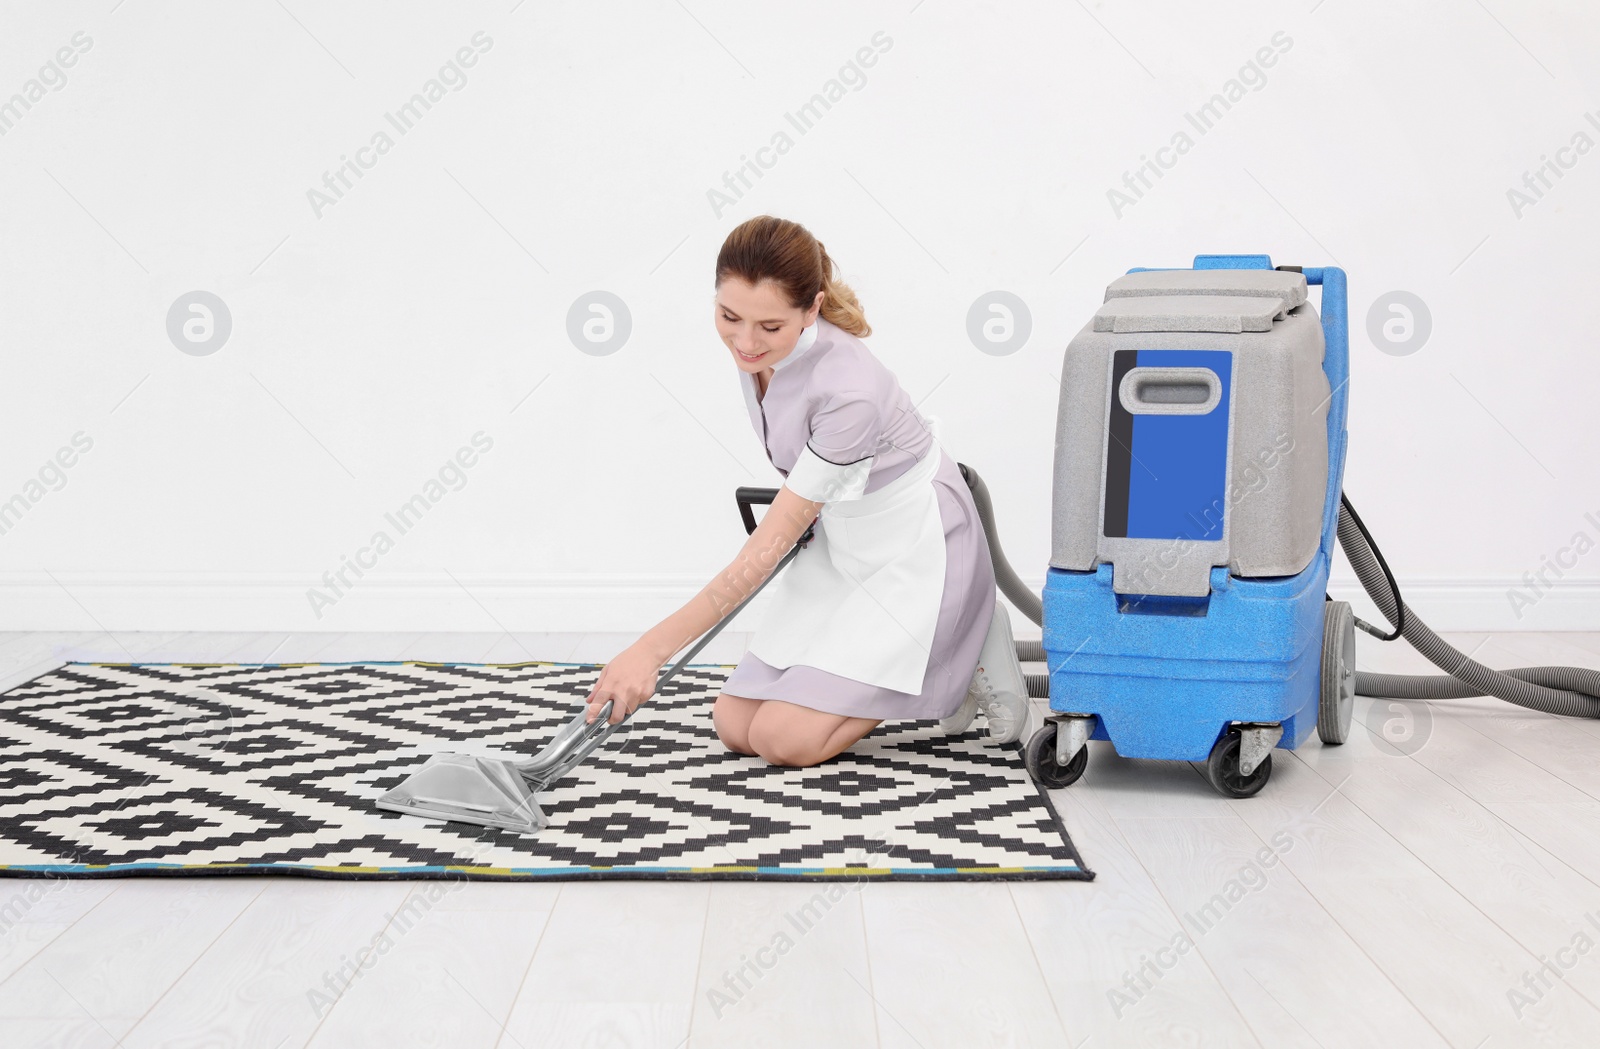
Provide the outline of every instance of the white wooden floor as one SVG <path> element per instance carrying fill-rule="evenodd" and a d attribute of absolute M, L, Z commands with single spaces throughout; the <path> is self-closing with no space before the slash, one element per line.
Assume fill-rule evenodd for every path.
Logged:
<path fill-rule="evenodd" d="M 1490 700 L 1448 701 L 1397 721 L 1362 699 L 1349 744 L 1275 753 L 1273 781 L 1256 799 L 1224 801 L 1191 765 L 1124 760 L 1096 742 L 1085 780 L 1055 796 L 1096 882 L 843 885 L 810 924 L 792 919 L 818 886 L 644 883 L 457 886 L 410 926 L 392 917 L 407 897 L 439 883 L 341 883 L 250 877 L 0 883 L 0 1045 L 108 1047 L 607 1046 L 1031 1046 L 1494 1047 L 1600 1045 L 1600 725 L 1537 715 Z M 217 661 L 403 659 L 479 661 L 606 660 L 633 638 L 616 636 L 0 634 L 0 687 L 9 687 L 68 659 Z M 1493 666 L 1562 663 L 1600 668 L 1600 634 L 1452 635 L 1451 641 Z M 1424 669 L 1408 649 L 1360 641 L 1366 669 Z M 734 663 L 746 638 L 718 637 L 703 659 Z M 339 970 L 376 942 L 368 968 Z"/>

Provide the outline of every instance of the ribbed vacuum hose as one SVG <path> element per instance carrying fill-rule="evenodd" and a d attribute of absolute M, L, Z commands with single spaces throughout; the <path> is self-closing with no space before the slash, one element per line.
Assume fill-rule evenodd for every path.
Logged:
<path fill-rule="evenodd" d="M 1405 605 L 1402 636 L 1434 665 L 1447 672 L 1443 675 L 1398 675 L 1357 672 L 1355 693 L 1363 696 L 1415 700 L 1448 699 L 1487 695 L 1542 712 L 1575 717 L 1600 717 L 1600 672 L 1575 667 L 1529 667 L 1500 672 L 1481 665 L 1440 638 Z M 1337 529 L 1338 539 L 1367 594 L 1391 623 L 1399 621 L 1400 607 L 1371 546 L 1345 505 L 1341 505 Z"/>
<path fill-rule="evenodd" d="M 1023 615 L 1042 627 L 1042 599 L 1025 585 L 1009 563 L 1000 544 L 991 501 L 986 485 L 976 471 L 964 464 L 957 464 L 973 495 L 985 535 L 998 588 Z M 1046 658 L 1041 641 L 1022 640 L 1015 642 L 1019 662 L 1044 662 Z M 1036 698 L 1049 698 L 1049 678 L 1047 674 L 1025 673 L 1024 677 L 1029 695 Z"/>
<path fill-rule="evenodd" d="M 1407 605 L 1400 635 L 1445 674 L 1437 675 L 1400 675 L 1357 672 L 1355 693 L 1368 697 L 1407 700 L 1441 700 L 1489 695 L 1520 706 L 1553 714 L 1578 717 L 1600 717 L 1600 671 L 1562 666 L 1516 668 L 1502 672 L 1483 666 L 1438 637 Z M 965 464 L 958 464 L 971 493 L 984 529 L 998 588 L 1023 615 L 1042 627 L 1042 599 L 1023 583 L 1001 549 L 989 492 L 979 473 Z M 1399 622 L 1400 604 L 1367 538 L 1342 501 L 1337 526 L 1338 540 L 1367 593 L 1390 622 Z M 1018 661 L 1046 661 L 1042 641 L 1016 641 Z M 1030 696 L 1048 697 L 1048 674 L 1025 674 Z"/>
<path fill-rule="evenodd" d="M 1020 612 L 1036 624 L 1042 625 L 1042 599 L 1025 585 L 1009 563 L 1000 545 L 990 497 L 986 485 L 975 470 L 964 464 L 957 464 L 971 491 L 984 529 L 998 588 Z M 1037 656 L 1022 656 L 1019 642 L 1019 659 L 1043 659 L 1042 646 Z"/>

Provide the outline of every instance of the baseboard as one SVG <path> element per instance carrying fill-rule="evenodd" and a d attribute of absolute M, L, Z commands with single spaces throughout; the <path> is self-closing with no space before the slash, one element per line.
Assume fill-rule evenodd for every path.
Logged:
<path fill-rule="evenodd" d="M 1488 580 L 1402 580 L 1398 580 L 1406 605 L 1436 631 L 1493 632 L 1537 631 L 1600 631 L 1600 580 L 1575 580 L 1559 582 L 1539 595 L 1529 589 L 1522 579 Z M 1356 579 L 1330 581 L 1329 593 L 1334 599 L 1350 601 L 1363 618 L 1376 622 L 1376 610 Z"/>
<path fill-rule="evenodd" d="M 644 630 L 680 607 L 706 584 L 705 578 L 579 575 L 505 576 L 422 573 L 370 576 L 338 595 L 302 576 L 285 574 L 117 573 L 14 571 L 0 574 L 0 631 L 69 631 L 106 630 L 351 632 L 356 631 L 472 631 L 623 632 Z M 1563 580 L 1540 596 L 1530 592 L 1522 580 L 1400 580 L 1408 605 L 1438 631 L 1600 631 L 1600 580 Z M 1328 589 L 1335 598 L 1353 601 L 1365 619 L 1373 608 L 1353 580 L 1334 580 Z M 729 628 L 754 630 L 771 596 L 763 591 Z M 1042 587 L 1042 577 L 1026 581 Z"/>

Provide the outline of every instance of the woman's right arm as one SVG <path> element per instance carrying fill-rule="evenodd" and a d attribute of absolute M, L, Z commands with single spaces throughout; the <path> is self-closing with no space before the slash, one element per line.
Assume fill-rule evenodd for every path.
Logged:
<path fill-rule="evenodd" d="M 640 638 L 664 663 L 679 651 L 704 634 L 766 580 L 782 557 L 790 551 L 821 510 L 823 503 L 806 499 L 784 486 L 779 488 L 775 499 L 736 557 L 692 599 Z"/>
<path fill-rule="evenodd" d="M 686 604 L 646 632 L 635 643 L 606 664 L 588 698 L 588 719 L 592 721 L 608 699 L 614 701 L 609 721 L 619 722 L 653 694 L 660 668 L 678 652 L 702 636 L 758 588 L 813 521 L 825 503 L 806 499 L 785 486 L 780 488 L 773 502 L 734 560 Z"/>

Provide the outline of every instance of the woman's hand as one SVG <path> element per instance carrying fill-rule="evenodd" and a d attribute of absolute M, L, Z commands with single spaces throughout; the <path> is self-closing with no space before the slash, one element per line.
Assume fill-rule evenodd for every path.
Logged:
<path fill-rule="evenodd" d="M 757 589 L 810 525 L 817 523 L 823 502 L 804 499 L 786 486 L 779 489 L 772 504 L 733 562 L 694 598 L 643 635 L 604 666 L 587 699 L 586 723 L 593 723 L 608 700 L 614 702 L 607 722 L 617 725 L 654 694 L 662 667 L 683 647 L 702 636 Z"/>
<path fill-rule="evenodd" d="M 588 708 L 585 722 L 593 723 L 607 700 L 613 700 L 613 705 L 608 720 L 610 724 L 618 724 L 654 693 L 662 662 L 642 639 L 620 653 L 604 666 L 598 679 L 587 699 Z"/>

